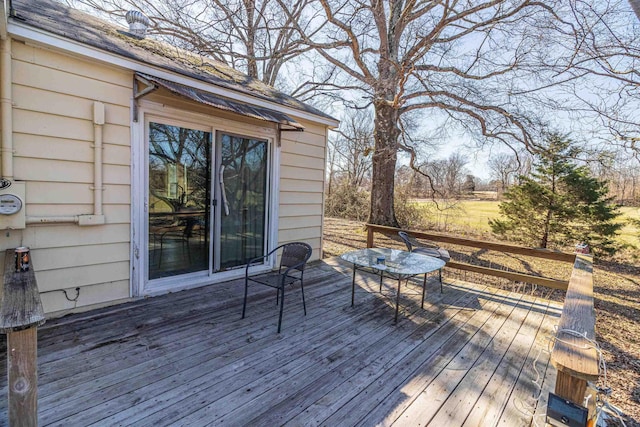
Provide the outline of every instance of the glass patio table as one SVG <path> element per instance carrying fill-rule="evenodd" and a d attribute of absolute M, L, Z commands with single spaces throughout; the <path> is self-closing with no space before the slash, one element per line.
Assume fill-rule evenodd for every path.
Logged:
<path fill-rule="evenodd" d="M 384 276 L 398 280 L 398 286 L 396 296 L 395 321 L 397 322 L 399 307 L 401 281 L 417 275 L 424 274 L 422 294 L 421 308 L 423 308 L 426 288 L 426 278 L 428 273 L 440 270 L 445 266 L 445 262 L 437 258 L 421 254 L 394 249 L 382 248 L 368 248 L 346 253 L 340 256 L 342 259 L 353 264 L 353 270 L 351 304 L 352 308 L 354 306 L 355 284 L 356 271 L 360 270 L 380 275 L 380 291 L 382 291 L 382 283 Z"/>

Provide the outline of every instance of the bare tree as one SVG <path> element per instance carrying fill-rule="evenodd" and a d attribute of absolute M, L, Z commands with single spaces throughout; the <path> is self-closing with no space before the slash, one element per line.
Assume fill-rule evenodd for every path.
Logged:
<path fill-rule="evenodd" d="M 604 149 L 610 149 L 613 144 L 625 149 L 636 157 L 640 157 L 640 122 L 638 118 L 640 78 L 640 26 L 629 5 L 638 13 L 640 3 L 636 0 L 572 0 L 563 3 L 555 12 L 563 17 L 551 23 L 552 31 L 541 35 L 541 42 L 548 46 L 548 53 L 543 59 L 547 67 L 555 74 L 555 78 L 560 84 L 553 88 L 555 95 L 552 100 L 530 97 L 529 101 L 553 112 L 563 114 L 575 124 L 577 130 L 584 134 L 588 131 L 601 142 Z"/>
<path fill-rule="evenodd" d="M 461 191 L 467 172 L 465 167 L 467 163 L 466 157 L 459 152 L 454 152 L 448 158 L 442 159 L 438 159 L 425 162 L 418 167 L 421 173 L 414 171 L 419 177 L 421 175 L 429 177 L 430 189 L 428 193 L 431 198 L 444 199 L 455 198 L 460 195 Z"/>
<path fill-rule="evenodd" d="M 640 0 L 629 0 L 629 4 L 630 4 L 634 12 L 638 18 L 639 20 L 640 18 Z"/>
<path fill-rule="evenodd" d="M 505 153 L 499 153 L 494 155 L 488 160 L 487 165 L 491 172 L 491 176 L 498 184 L 497 192 L 499 196 L 511 185 L 518 171 L 519 164 L 516 156 Z"/>
<path fill-rule="evenodd" d="M 373 149 L 373 124 L 371 118 L 370 112 L 363 110 L 348 110 L 342 118 L 340 127 L 336 131 L 336 136 L 333 140 L 333 148 L 336 152 L 338 159 L 336 166 L 340 168 L 341 173 L 350 185 L 354 187 L 360 187 L 365 177 L 370 173 L 371 167 L 371 156 Z"/>
<path fill-rule="evenodd" d="M 141 10 L 150 18 L 152 25 L 149 32 L 158 35 L 178 47 L 220 61 L 270 85 L 274 86 L 278 83 L 282 67 L 289 61 L 311 48 L 302 43 L 292 22 L 295 20 L 296 27 L 305 27 L 305 9 L 313 0 L 203 0 L 187 2 L 180 0 L 66 0 L 73 5 L 91 9 L 92 13 L 102 13 L 123 22 L 125 13 L 132 9 Z M 281 9 L 286 7 L 286 13 Z"/>
<path fill-rule="evenodd" d="M 360 188 L 371 172 L 371 154 L 373 150 L 373 126 L 370 113 L 365 110 L 348 110 L 342 118 L 340 128 L 329 138 L 330 180 L 330 188 L 336 178 L 354 188 Z"/>
<path fill-rule="evenodd" d="M 466 172 L 465 167 L 467 163 L 467 158 L 458 151 L 453 153 L 443 162 L 444 166 L 445 175 L 444 190 L 446 195 L 450 197 L 456 197 L 460 195 L 462 186 Z"/>
<path fill-rule="evenodd" d="M 473 175 L 469 174 L 467 174 L 461 188 L 463 193 L 469 195 L 473 194 L 476 188 L 476 182 L 475 184 L 476 179 Z"/>
<path fill-rule="evenodd" d="M 553 19 L 553 3 L 524 0 L 445 1 L 375 0 L 356 2 L 349 0 L 318 0 L 319 8 L 310 12 L 319 16 L 306 27 L 298 26 L 302 38 L 341 73 L 331 85 L 358 90 L 375 112 L 372 201 L 370 223 L 397 225 L 393 207 L 394 175 L 402 130 L 402 116 L 419 113 L 428 114 L 423 120 L 438 117 L 438 110 L 449 120 L 466 129 L 473 130 L 480 138 L 493 138 L 508 143 L 520 143 L 530 147 L 534 145 L 527 116 L 509 102 L 509 92 L 514 90 L 516 77 L 524 77 L 531 71 L 529 54 L 534 41 L 530 30 L 537 23 Z"/>
<path fill-rule="evenodd" d="M 637 206 L 640 202 L 640 170 L 635 159 L 631 158 L 624 151 L 620 150 L 602 155 L 598 162 L 590 162 L 590 168 L 594 176 L 609 183 L 610 195 L 615 198 L 616 203 L 623 205 L 632 205 Z"/>

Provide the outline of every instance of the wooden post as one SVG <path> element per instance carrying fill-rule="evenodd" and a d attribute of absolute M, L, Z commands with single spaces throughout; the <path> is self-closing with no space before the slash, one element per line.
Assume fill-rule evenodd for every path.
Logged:
<path fill-rule="evenodd" d="M 587 388 L 587 380 L 573 376 L 567 372 L 559 371 L 557 373 L 555 388 L 555 394 L 565 399 L 582 406 L 585 396 Z"/>
<path fill-rule="evenodd" d="M 369 224 L 367 224 L 367 248 L 373 248 L 374 240 L 374 228 Z"/>
<path fill-rule="evenodd" d="M 14 264 L 14 249 L 8 249 L 5 254 L 3 292 L 0 307 L 0 332 L 7 334 L 8 413 L 9 419 L 9 426 L 29 427 L 37 425 L 37 327 L 45 322 L 45 317 L 39 294 L 33 267 L 33 256 L 30 261 L 31 267 L 27 272 L 16 272 Z"/>
<path fill-rule="evenodd" d="M 37 426 L 37 327 L 31 327 L 21 331 L 9 332 L 7 336 L 8 366 L 8 384 L 9 426 Z"/>

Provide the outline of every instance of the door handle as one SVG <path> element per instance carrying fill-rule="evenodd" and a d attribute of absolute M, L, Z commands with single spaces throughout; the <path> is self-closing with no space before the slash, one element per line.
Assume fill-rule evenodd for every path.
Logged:
<path fill-rule="evenodd" d="M 224 172 L 225 166 L 221 164 L 220 166 L 219 173 L 219 181 L 221 189 L 222 202 L 223 204 L 225 216 L 229 216 L 229 206 L 227 198 L 225 185 L 224 182 Z"/>

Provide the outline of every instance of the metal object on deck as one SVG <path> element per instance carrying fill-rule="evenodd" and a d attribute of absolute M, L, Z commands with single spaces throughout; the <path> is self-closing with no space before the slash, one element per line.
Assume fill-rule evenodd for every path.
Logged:
<path fill-rule="evenodd" d="M 15 256 L 15 272 L 21 272 L 28 271 L 30 266 L 30 255 L 28 247 L 19 247 L 14 250 Z"/>

